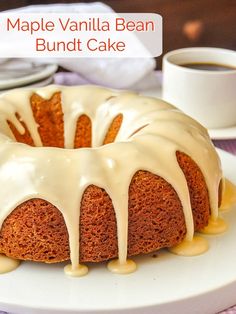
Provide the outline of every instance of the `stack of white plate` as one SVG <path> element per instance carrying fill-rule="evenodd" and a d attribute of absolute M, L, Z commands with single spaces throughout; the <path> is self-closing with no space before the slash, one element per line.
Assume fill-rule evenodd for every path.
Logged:
<path fill-rule="evenodd" d="M 53 75 L 57 70 L 58 66 L 55 64 L 40 64 L 32 62 L 28 60 L 22 59 L 0 59 L 0 92 L 2 92 L 13 88 L 24 87 L 33 87 L 45 86 L 53 83 Z"/>

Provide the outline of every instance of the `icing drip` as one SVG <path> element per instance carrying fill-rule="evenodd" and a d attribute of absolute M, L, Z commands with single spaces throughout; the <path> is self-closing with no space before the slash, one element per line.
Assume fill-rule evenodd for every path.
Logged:
<path fill-rule="evenodd" d="M 131 273 L 135 271 L 137 267 L 135 262 L 129 259 L 128 259 L 123 263 L 119 263 L 121 262 L 117 259 L 109 262 L 107 266 L 110 271 L 114 273 L 120 274 L 124 274 Z"/>
<path fill-rule="evenodd" d="M 13 271 L 14 270 L 18 267 L 20 263 L 19 261 L 0 254 L 0 274 L 1 274 Z"/>
<path fill-rule="evenodd" d="M 236 186 L 231 182 L 228 179 L 224 178 L 223 181 L 222 202 L 221 200 L 220 210 L 226 210 L 230 208 L 234 205 L 236 204 Z"/>
<path fill-rule="evenodd" d="M 180 243 L 180 244 L 169 249 L 170 252 L 181 256 L 193 256 L 202 254 L 208 250 L 209 246 L 207 241 L 203 238 L 195 235 L 191 241 L 185 240 Z"/>
<path fill-rule="evenodd" d="M 88 272 L 88 267 L 84 265 L 78 264 L 76 268 L 73 268 L 73 265 L 69 264 L 65 266 L 64 269 L 65 274 L 72 277 L 80 277 L 86 275 Z"/>
<path fill-rule="evenodd" d="M 228 227 L 226 223 L 222 218 L 218 217 L 217 219 L 213 219 L 211 218 L 208 223 L 208 224 L 205 228 L 201 230 L 201 233 L 206 234 L 218 234 L 222 233 L 226 231 Z"/>
<path fill-rule="evenodd" d="M 128 192 L 130 183 L 135 173 L 139 170 L 146 170 L 165 179 L 176 191 L 182 204 L 187 230 L 185 245 L 194 244 L 193 248 L 199 247 L 200 239 L 193 238 L 194 227 L 189 193 L 186 179 L 176 159 L 176 152 L 179 151 L 187 154 L 197 163 L 205 178 L 208 189 L 211 209 L 212 219 L 217 219 L 218 213 L 218 187 L 222 176 L 220 162 L 206 130 L 194 120 L 186 116 L 172 106 L 161 100 L 140 96 L 131 92 L 119 92 L 93 86 L 69 87 L 48 86 L 43 88 L 17 90 L 0 95 L 0 185 L 6 188 L 0 190 L 0 200 L 1 204 L 0 219 L 0 226 L 8 215 L 21 203 L 32 198 L 41 198 L 53 204 L 63 215 L 69 236 L 71 265 L 66 266 L 65 272 L 70 275 L 79 275 L 87 273 L 87 268 L 79 264 L 79 235 L 80 205 L 83 194 L 87 187 L 92 184 L 104 189 L 111 198 L 115 212 L 117 225 L 118 251 L 118 261 L 109 262 L 108 268 L 112 271 L 122 273 L 135 270 L 135 263 L 127 260 L 128 220 Z M 34 120 L 30 104 L 30 97 L 35 93 L 46 99 L 50 99 L 53 93 L 61 91 L 62 109 L 64 117 L 64 131 L 65 149 L 49 147 L 43 147 L 38 131 L 38 126 Z M 92 148 L 73 149 L 77 120 L 83 113 L 91 119 L 92 127 Z M 17 112 L 32 135 L 36 148 L 14 142 L 14 137 L 6 121 L 11 121 L 16 127 L 19 132 L 24 133 L 23 125 L 15 118 Z M 123 122 L 114 143 L 101 146 L 111 123 L 118 114 L 123 114 Z"/>

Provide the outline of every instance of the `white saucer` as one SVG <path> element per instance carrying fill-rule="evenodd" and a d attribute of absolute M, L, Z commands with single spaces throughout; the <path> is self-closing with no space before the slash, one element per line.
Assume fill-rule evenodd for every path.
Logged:
<path fill-rule="evenodd" d="M 215 129 L 208 129 L 209 134 L 211 138 L 211 139 L 218 140 L 225 140 L 236 139 L 236 126 L 232 126 L 234 127 L 223 128 Z M 159 84 L 156 88 L 148 89 L 140 92 L 140 94 L 157 98 L 162 98 L 162 86 L 160 85 Z"/>
<path fill-rule="evenodd" d="M 208 131 L 210 135 L 211 138 L 215 140 L 223 140 L 236 139 L 236 126 L 232 126 L 234 127 L 225 128 L 215 129 L 209 129 Z"/>
<path fill-rule="evenodd" d="M 38 64 L 22 59 L 7 59 L 7 60 L 0 62 L 0 90 L 4 90 L 31 84 L 47 78 L 53 75 L 57 70 L 58 66 L 55 64 Z"/>
<path fill-rule="evenodd" d="M 128 275 L 116 275 L 107 271 L 105 263 L 97 265 L 89 265 L 90 272 L 87 276 L 79 278 L 72 278 L 64 275 L 63 268 L 64 264 L 49 265 L 37 263 L 25 262 L 17 269 L 11 273 L 0 275 L 0 309 L 17 314 L 99 314 L 103 313 L 110 314 L 174 314 L 178 313 L 185 314 L 212 314 L 236 304 L 236 246 L 235 242 L 236 236 L 236 208 L 222 214 L 230 227 L 224 235 L 212 236 L 201 235 L 209 240 L 210 248 L 205 254 L 193 257 L 183 257 L 174 255 L 165 250 L 158 251 L 156 259 L 150 255 L 134 258 L 138 266 L 138 271 Z M 236 157 L 219 150 L 225 176 L 236 184 L 236 172 L 231 170 L 236 169 Z"/>

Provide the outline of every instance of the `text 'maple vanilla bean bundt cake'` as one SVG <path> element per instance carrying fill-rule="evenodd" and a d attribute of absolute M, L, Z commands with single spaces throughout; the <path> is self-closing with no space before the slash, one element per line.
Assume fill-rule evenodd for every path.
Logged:
<path fill-rule="evenodd" d="M 57 86 L 50 86 L 37 89 L 18 89 L 0 95 L 0 223 L 1 227 L 0 238 L 0 271 L 12 270 L 18 264 L 17 260 L 27 260 L 50 263 L 60 262 L 71 259 L 71 265 L 65 266 L 65 272 L 73 276 L 86 274 L 87 268 L 82 262 L 99 262 L 109 260 L 108 267 L 112 272 L 125 273 L 135 271 L 136 263 L 126 257 L 155 251 L 161 248 L 170 248 L 175 253 L 183 255 L 199 254 L 207 249 L 207 242 L 203 238 L 194 236 L 194 231 L 214 232 L 225 230 L 225 224 L 218 217 L 219 187 L 222 176 L 220 161 L 205 128 L 172 106 L 161 100 L 142 96 L 132 92 L 120 92 L 94 86 L 66 87 Z"/>

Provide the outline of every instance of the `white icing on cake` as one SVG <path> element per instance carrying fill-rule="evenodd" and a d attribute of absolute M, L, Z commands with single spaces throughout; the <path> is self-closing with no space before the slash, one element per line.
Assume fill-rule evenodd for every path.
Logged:
<path fill-rule="evenodd" d="M 109 195 L 112 201 L 116 215 L 118 243 L 119 263 L 125 265 L 127 258 L 128 219 L 128 192 L 131 179 L 138 170 L 146 170 L 165 179 L 175 189 L 182 203 L 187 230 L 186 241 L 192 241 L 194 232 L 194 227 L 188 187 L 185 177 L 176 159 L 176 151 L 184 152 L 195 161 L 203 173 L 208 189 L 210 201 L 212 219 L 216 219 L 218 215 L 218 187 L 222 176 L 220 162 L 206 130 L 201 125 L 172 106 L 161 100 L 141 96 L 131 92 L 120 92 L 93 86 L 68 87 L 58 86 L 50 86 L 42 88 L 14 90 L 0 96 L 0 186 L 5 186 L 0 191 L 0 227 L 8 214 L 23 202 L 33 198 L 41 198 L 55 205 L 63 215 L 69 235 L 70 255 L 73 269 L 78 269 L 79 253 L 79 232 L 80 204 L 85 189 L 92 184 L 104 189 Z M 46 99 L 50 99 L 53 93 L 61 91 L 64 120 L 64 131 L 65 149 L 49 147 L 43 147 L 38 130 L 38 126 L 34 120 L 30 102 L 31 95 L 35 93 Z M 77 120 L 83 113 L 91 119 L 92 125 L 92 148 L 73 149 Z M 16 143 L 13 135 L 6 121 L 11 121 L 22 135 L 25 130 L 16 118 L 15 113 L 18 113 L 30 132 L 36 147 L 31 147 L 25 144 Z M 118 114 L 123 114 L 123 122 L 114 143 L 101 146 L 111 123 Z"/>

